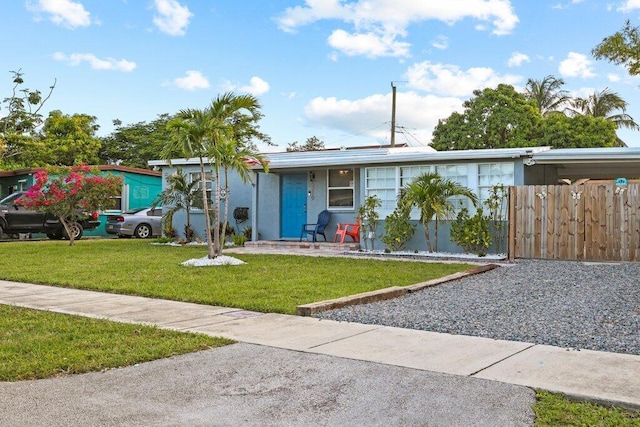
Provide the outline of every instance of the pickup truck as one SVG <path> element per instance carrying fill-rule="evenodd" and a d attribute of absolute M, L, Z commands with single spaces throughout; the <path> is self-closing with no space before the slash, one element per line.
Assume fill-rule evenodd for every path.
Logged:
<path fill-rule="evenodd" d="M 55 217 L 34 210 L 28 209 L 16 203 L 19 198 L 24 195 L 24 192 L 15 192 L 0 201 L 0 238 L 3 234 L 12 235 L 26 233 L 44 233 L 51 239 L 62 239 L 68 237 L 61 222 Z M 93 230 L 99 226 L 98 213 L 84 213 L 79 220 L 70 224 L 75 241 L 81 238 L 84 230 Z"/>

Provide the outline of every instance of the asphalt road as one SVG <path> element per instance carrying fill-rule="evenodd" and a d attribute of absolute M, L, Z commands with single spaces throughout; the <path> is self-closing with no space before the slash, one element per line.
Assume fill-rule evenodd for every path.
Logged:
<path fill-rule="evenodd" d="M 529 388 L 491 381 L 416 370 L 360 361 L 240 343 L 220 348 L 102 372 L 33 381 L 0 384 L 0 426 L 269 426 L 274 425 L 353 426 L 532 426 L 534 419 L 532 407 L 535 401 L 534 392 Z"/>

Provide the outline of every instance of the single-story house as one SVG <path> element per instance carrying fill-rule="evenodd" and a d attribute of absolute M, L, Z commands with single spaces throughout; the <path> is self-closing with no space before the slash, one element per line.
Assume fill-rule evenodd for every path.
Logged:
<path fill-rule="evenodd" d="M 472 190 L 482 202 L 488 197 L 493 186 L 557 184 L 560 179 L 636 177 L 640 175 L 640 148 L 556 149 L 537 147 L 436 152 L 429 147 L 388 147 L 362 149 L 354 148 L 301 152 L 268 153 L 269 173 L 264 173 L 259 166 L 255 166 L 253 183 L 243 184 L 235 177 L 231 183 L 231 209 L 240 206 L 249 207 L 252 240 L 299 240 L 303 223 L 315 223 L 319 212 L 326 209 L 333 213 L 326 235 L 331 241 L 338 223 L 355 223 L 357 210 L 367 195 L 376 195 L 381 201 L 378 235 L 384 231 L 384 218 L 394 210 L 400 189 L 421 173 L 436 172 L 443 177 L 451 179 Z M 159 160 L 150 161 L 150 165 L 160 169 L 165 176 L 179 166 L 193 173 L 198 173 L 198 159 L 175 159 L 170 162 Z M 439 251 L 460 252 L 460 248 L 449 240 L 448 226 L 439 228 Z M 424 250 L 426 245 L 423 227 L 419 223 L 413 239 L 407 246 L 408 250 Z M 382 249 L 383 245 L 378 241 L 375 248 Z"/>
<path fill-rule="evenodd" d="M 116 199 L 114 208 L 100 214 L 101 226 L 95 230 L 84 232 L 88 236 L 108 236 L 104 227 L 107 215 L 119 213 L 132 209 L 149 206 L 162 190 L 161 172 L 153 170 L 115 165 L 98 165 L 98 169 L 105 174 L 110 173 L 117 176 L 121 176 L 123 180 L 123 185 L 121 193 Z M 44 168 L 31 168 L 26 169 L 7 171 L 0 171 L 0 199 L 5 197 L 16 191 L 26 191 L 34 182 L 34 174 Z"/>

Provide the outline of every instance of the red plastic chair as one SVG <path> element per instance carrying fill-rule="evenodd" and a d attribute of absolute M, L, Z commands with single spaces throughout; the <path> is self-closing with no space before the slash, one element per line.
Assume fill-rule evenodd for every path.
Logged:
<path fill-rule="evenodd" d="M 356 222 L 355 224 L 339 224 L 334 237 L 334 243 L 339 241 L 339 243 L 344 243 L 346 236 L 350 236 L 354 242 L 360 242 L 360 232 L 359 234 L 360 227 L 360 223 Z"/>

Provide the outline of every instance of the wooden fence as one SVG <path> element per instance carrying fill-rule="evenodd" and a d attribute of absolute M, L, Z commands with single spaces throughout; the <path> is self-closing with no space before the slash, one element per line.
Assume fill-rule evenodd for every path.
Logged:
<path fill-rule="evenodd" d="M 640 181 L 629 182 L 627 186 L 617 186 L 611 181 L 589 181 L 581 185 L 552 185 L 511 187 L 509 201 L 509 258 L 527 258 L 600 261 L 640 261 Z"/>

